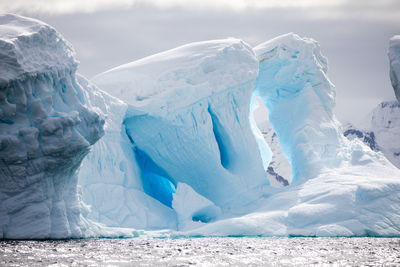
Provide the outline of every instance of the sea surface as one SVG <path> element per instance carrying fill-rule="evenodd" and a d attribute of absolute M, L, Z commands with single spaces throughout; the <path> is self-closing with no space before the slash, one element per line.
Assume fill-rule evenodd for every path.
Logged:
<path fill-rule="evenodd" d="M 135 238 L 131 239 L 101 239 L 57 241 L 0 241 L 0 266 L 187 266 L 191 265 L 208 266 L 226 266 L 230 265 L 241 266 L 301 266 L 308 265 L 361 266 L 400 266 L 400 238 L 210 238 L 152 239 Z"/>

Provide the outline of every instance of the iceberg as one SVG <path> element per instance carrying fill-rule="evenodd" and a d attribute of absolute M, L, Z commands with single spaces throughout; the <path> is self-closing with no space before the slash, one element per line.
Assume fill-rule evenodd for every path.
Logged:
<path fill-rule="evenodd" d="M 292 175 L 293 183 L 285 187 L 277 189 L 247 208 L 247 214 L 233 218 L 222 219 L 185 232 L 172 233 L 173 235 L 202 236 L 246 236 L 250 235 L 275 236 L 400 236 L 400 217 L 398 213 L 400 206 L 400 171 L 391 164 L 381 153 L 377 153 L 357 139 L 350 141 L 343 136 L 340 125 L 334 116 L 332 110 L 334 103 L 334 89 L 326 75 L 327 70 L 326 59 L 321 55 L 319 47 L 316 41 L 293 34 L 286 34 L 258 46 L 254 49 L 260 61 L 260 69 L 255 88 L 255 95 L 260 98 L 268 107 L 270 122 L 275 130 L 283 151 L 292 165 Z"/>
<path fill-rule="evenodd" d="M 53 28 L 39 21 L 15 15 L 8 14 L 0 16 L 0 148 L 0 238 L 11 239 L 47 239 L 92 237 L 102 235 L 119 236 L 117 229 L 113 232 L 104 227 L 85 218 L 87 207 L 81 202 L 77 182 L 77 171 L 83 159 L 93 144 L 103 135 L 104 120 L 85 104 L 84 87 L 75 76 L 77 65 L 71 45 Z M 128 230 L 122 232 L 128 235 Z"/>
<path fill-rule="evenodd" d="M 192 43 L 99 73 L 91 82 L 76 73 L 77 65 L 72 47 L 56 30 L 39 21 L 14 15 L 2 15 L 0 19 L 0 182 L 0 239 L 43 239 L 134 236 L 138 234 L 133 228 L 147 230 L 140 233 L 149 236 L 238 236 L 244 235 L 269 236 L 400 236 L 400 171 L 387 160 L 374 143 L 364 144 L 373 134 L 352 129 L 347 132 L 348 141 L 333 113 L 335 98 L 334 86 L 327 77 L 327 62 L 316 41 L 293 34 L 279 36 L 252 49 L 244 42 L 234 38 Z M 381 105 L 374 115 L 375 134 L 378 146 L 387 147 L 396 140 L 398 125 L 398 102 Z M 268 110 L 268 120 L 260 130 L 253 115 L 260 100 Z M 362 135 L 364 143 L 357 139 Z"/>
<path fill-rule="evenodd" d="M 93 82 L 103 90 L 125 102 L 128 106 L 123 123 L 126 134 L 131 143 L 128 147 L 135 154 L 129 159 L 137 163 L 144 192 L 169 207 L 173 208 L 174 196 L 178 183 L 186 184 L 195 192 L 221 209 L 224 214 L 240 213 L 240 208 L 268 193 L 268 181 L 261 156 L 249 122 L 250 104 L 253 89 L 258 72 L 258 62 L 251 48 L 242 41 L 235 39 L 222 40 L 194 43 L 158 54 L 112 69 L 93 78 Z M 208 214 L 198 214 L 197 218 L 207 218 Z"/>
<path fill-rule="evenodd" d="M 388 53 L 390 64 L 390 77 L 392 85 L 394 89 L 395 95 L 398 101 L 400 101 L 400 35 L 396 35 L 391 38 L 389 44 L 389 53 Z"/>

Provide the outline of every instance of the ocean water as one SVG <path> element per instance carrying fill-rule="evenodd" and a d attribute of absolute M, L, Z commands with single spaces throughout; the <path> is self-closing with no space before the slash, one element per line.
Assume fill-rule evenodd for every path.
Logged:
<path fill-rule="evenodd" d="M 339 266 L 348 265 L 387 266 L 400 266 L 400 238 L 212 238 L 152 239 L 135 238 L 131 239 L 106 239 L 84 240 L 50 241 L 0 241 L 0 266 L 187 266 L 191 265 L 208 266 L 225 266 L 232 265 L 269 266 L 332 265 Z"/>

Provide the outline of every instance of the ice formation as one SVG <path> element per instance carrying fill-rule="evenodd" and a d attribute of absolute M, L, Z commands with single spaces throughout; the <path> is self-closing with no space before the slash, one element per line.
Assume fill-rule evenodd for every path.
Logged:
<path fill-rule="evenodd" d="M 112 95 L 121 99 L 127 103 L 128 107 L 123 123 L 131 144 L 129 148 L 133 150 L 139 167 L 142 184 L 145 192 L 167 206 L 172 207 L 173 194 L 178 183 L 183 183 L 189 186 L 198 194 L 207 199 L 226 212 L 239 212 L 239 208 L 261 197 L 267 190 L 268 182 L 256 141 L 251 130 L 249 120 L 249 107 L 254 84 L 258 71 L 258 62 L 251 48 L 242 41 L 235 39 L 229 39 L 190 44 L 121 66 L 96 76 L 93 80 L 98 86 Z"/>
<path fill-rule="evenodd" d="M 130 142 L 123 125 L 123 121 L 128 105 L 120 100 L 100 90 L 94 85 L 79 77 L 79 82 L 89 89 L 84 91 L 87 102 L 105 119 L 104 135 L 93 147 L 91 151 L 83 161 L 78 176 L 82 194 L 82 200 L 91 207 L 87 217 L 109 226 L 124 227 L 140 229 L 176 229 L 177 223 L 176 213 L 171 209 L 145 193 L 140 178 L 140 170 L 135 158 Z"/>
<path fill-rule="evenodd" d="M 199 227 L 177 235 L 229 236 L 234 235 L 295 236 L 400 236 L 400 217 L 398 213 L 400 206 L 400 171 L 388 162 L 384 157 L 357 140 L 347 141 L 342 134 L 338 123 L 331 112 L 334 102 L 333 88 L 326 76 L 326 60 L 321 56 L 317 42 L 292 34 L 286 34 L 254 48 L 260 60 L 260 70 L 255 89 L 257 95 L 261 97 L 269 109 L 271 122 L 277 133 L 284 151 L 293 165 L 294 177 L 297 181 L 286 187 L 278 189 L 274 193 L 247 207 L 248 214 L 238 217 L 225 219 Z"/>
<path fill-rule="evenodd" d="M 77 65 L 72 48 L 55 29 L 39 21 L 14 15 L 1 15 L 0 23 L 0 139 L 0 238 L 17 238 L 32 239 L 100 236 L 107 230 L 83 217 L 86 210 L 79 197 L 78 193 L 76 172 L 82 160 L 89 151 L 89 147 L 97 141 L 103 133 L 103 121 L 99 115 L 86 107 L 83 95 L 84 89 L 75 76 Z"/>
<path fill-rule="evenodd" d="M 260 61 L 260 68 L 254 93 L 263 100 L 269 111 L 269 119 L 279 139 L 283 152 L 288 158 L 292 168 L 292 181 L 309 178 L 316 175 L 325 167 L 337 167 L 340 163 L 339 152 L 343 145 L 343 137 L 338 130 L 338 123 L 332 113 L 334 102 L 334 89 L 332 84 L 326 76 L 327 66 L 327 59 L 321 55 L 318 43 L 311 39 L 303 39 L 293 34 L 287 34 L 264 43 L 254 48 L 254 50 Z"/>
<path fill-rule="evenodd" d="M 395 93 L 395 95 L 398 101 L 400 101 L 400 35 L 396 35 L 391 38 L 389 44 L 389 54 L 388 52 L 390 63 L 390 77 Z"/>
<path fill-rule="evenodd" d="M 199 235 L 212 236 L 243 235 L 286 236 L 400 236 L 400 171 L 379 154 L 357 140 L 350 141 L 345 138 L 333 113 L 334 87 L 326 76 L 327 64 L 316 41 L 291 34 L 284 35 L 257 46 L 254 50 L 242 41 L 231 39 L 193 43 L 121 66 L 96 76 L 92 83 L 75 74 L 77 66 L 71 46 L 51 27 L 38 21 L 13 15 L 0 16 L 0 184 L 0 238 L 55 238 L 109 236 L 133 236 L 132 228 L 151 230 L 166 229 L 170 231 L 152 231 L 142 232 L 150 236 L 169 235 Z M 374 115 L 376 139 L 394 143 L 398 133 L 398 102 L 382 106 Z M 259 97 L 268 108 L 270 125 L 263 129 L 271 148 L 266 143 L 252 115 L 257 103 L 255 96 Z M 291 165 L 291 184 L 281 188 L 270 187 L 268 174 L 278 181 L 278 173 L 286 173 L 287 164 L 277 164 L 270 161 L 281 157 L 279 145 Z M 107 228 L 92 221 L 102 222 L 106 225 L 125 228 Z M 397 73 L 393 58 L 390 53 L 393 74 Z M 358 136 L 359 132 L 355 130 L 347 134 Z"/>

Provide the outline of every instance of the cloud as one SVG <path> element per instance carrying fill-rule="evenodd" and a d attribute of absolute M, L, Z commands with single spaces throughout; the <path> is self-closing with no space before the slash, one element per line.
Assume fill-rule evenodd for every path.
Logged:
<path fill-rule="evenodd" d="M 158 8 L 182 8 L 194 10 L 201 9 L 228 9 L 236 11 L 242 11 L 252 9 L 294 8 L 304 9 L 309 8 L 318 8 L 320 9 L 312 15 L 335 16 L 339 16 L 342 14 L 337 12 L 343 10 L 343 7 L 356 7 L 356 14 L 368 10 L 367 15 L 373 15 L 383 8 L 387 11 L 393 11 L 393 6 L 397 12 L 400 6 L 398 0 L 382 0 L 378 1 L 372 0 L 273 0 L 176 0 L 67 0 L 2 0 L 0 3 L 0 13 L 13 12 L 27 14 L 49 14 L 54 15 L 80 13 L 92 13 L 102 11 L 118 10 L 143 6 L 150 6 Z"/>

